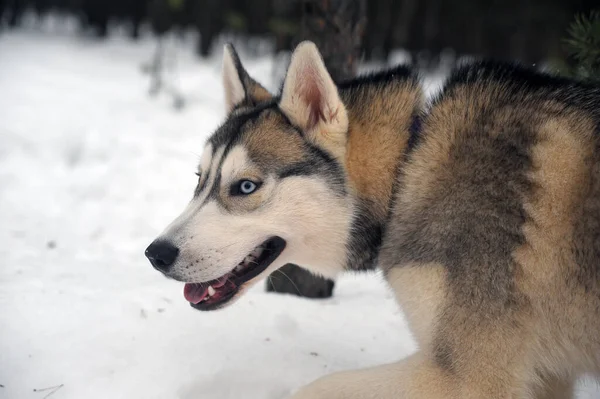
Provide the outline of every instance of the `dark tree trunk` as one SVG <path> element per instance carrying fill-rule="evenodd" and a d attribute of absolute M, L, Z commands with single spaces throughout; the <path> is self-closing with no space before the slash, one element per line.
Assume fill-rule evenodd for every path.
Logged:
<path fill-rule="evenodd" d="M 351 78 L 356 74 L 361 45 L 366 24 L 366 0 L 303 0 L 303 13 L 301 30 L 297 42 L 304 40 L 311 40 L 318 46 L 328 70 L 335 81 L 339 81 Z M 318 277 L 297 266 L 289 264 L 270 275 L 267 284 L 267 290 L 282 293 L 288 293 L 311 298 L 325 298 L 333 296 L 334 281 Z"/>
<path fill-rule="evenodd" d="M 14 27 L 19 26 L 26 7 L 25 0 L 13 0 L 10 4 L 11 12 L 8 22 L 10 27 Z"/>
<path fill-rule="evenodd" d="M 366 26 L 366 0 L 304 0 L 302 23 L 299 40 L 311 40 L 318 46 L 327 67 L 334 80 L 338 81 L 351 78 L 355 76 L 363 37 Z"/>
<path fill-rule="evenodd" d="M 194 7 L 193 14 L 195 19 L 194 23 L 200 34 L 196 49 L 198 54 L 203 57 L 209 56 L 212 49 L 212 45 L 215 39 L 222 30 L 223 28 L 223 22 L 222 17 L 229 4 L 222 0 L 206 0 L 201 2 L 194 2 Z"/>

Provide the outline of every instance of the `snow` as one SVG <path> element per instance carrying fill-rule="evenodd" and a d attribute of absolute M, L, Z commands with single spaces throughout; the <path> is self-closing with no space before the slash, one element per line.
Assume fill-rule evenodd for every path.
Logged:
<path fill-rule="evenodd" d="M 220 122 L 224 112 L 219 75 L 220 54 L 205 62 L 192 57 L 189 44 L 180 44 L 177 77 L 189 104 L 181 111 L 173 110 L 170 97 L 148 97 L 149 80 L 139 67 L 152 56 L 153 42 L 148 38 L 137 44 L 119 37 L 100 42 L 79 37 L 59 27 L 0 33 L 0 259 L 0 398 L 43 398 L 54 390 L 41 389 L 58 386 L 51 398 L 175 398 L 179 399 L 226 398 L 281 399 L 305 383 L 336 370 L 359 368 L 399 360 L 416 348 L 403 317 L 379 274 L 345 275 L 338 281 L 334 298 L 327 300 L 308 300 L 286 295 L 267 294 L 260 285 L 224 312 L 201 313 L 190 308 L 182 296 L 183 285 L 166 279 L 152 269 L 143 255 L 144 248 L 183 207 L 191 195 L 196 178 L 193 173 L 204 140 Z M 246 62 L 250 72 L 273 89 L 272 60 L 264 57 Z M 599 391 L 584 388 L 579 398 L 600 397 Z"/>

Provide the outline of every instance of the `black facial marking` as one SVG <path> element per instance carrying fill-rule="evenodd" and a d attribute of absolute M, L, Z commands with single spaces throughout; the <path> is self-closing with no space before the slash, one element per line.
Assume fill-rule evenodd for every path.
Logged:
<path fill-rule="evenodd" d="M 299 162 L 289 165 L 288 165 L 279 171 L 278 178 L 282 179 L 293 176 L 305 176 L 310 175 L 314 173 L 314 164 L 310 162 Z"/>
<path fill-rule="evenodd" d="M 197 197 L 204 189 L 208 180 L 208 176 L 207 176 L 202 180 L 201 174 L 199 177 L 199 180 L 194 192 L 194 197 Z"/>
<path fill-rule="evenodd" d="M 215 171 L 216 175 L 214 179 L 213 185 L 211 186 L 210 191 L 206 197 L 205 198 L 203 205 L 214 199 L 218 198 L 221 181 L 221 175 L 217 172 L 221 169 L 220 168 Z M 224 159 L 221 159 L 221 164 L 223 160 Z"/>

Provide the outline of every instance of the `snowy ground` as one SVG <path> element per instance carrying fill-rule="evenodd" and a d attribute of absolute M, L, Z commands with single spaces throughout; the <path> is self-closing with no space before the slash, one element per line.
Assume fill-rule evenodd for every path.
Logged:
<path fill-rule="evenodd" d="M 144 248 L 189 199 L 195 183 L 194 168 L 205 137 L 219 124 L 223 109 L 219 73 L 219 57 L 204 63 L 192 57 L 187 50 L 180 52 L 180 80 L 190 104 L 181 112 L 173 111 L 170 99 L 147 97 L 148 78 L 140 73 L 140 65 L 150 57 L 153 49 L 150 40 L 136 45 L 120 38 L 98 43 L 59 30 L 27 31 L 0 34 L 0 327 L 0 398 L 45 398 L 52 390 L 38 390 L 61 385 L 51 399 L 132 398 L 190 399 L 211 398 L 281 399 L 303 384 L 331 371 L 369 366 L 401 359 L 415 349 L 402 315 L 378 274 L 344 276 L 338 283 L 333 300 L 315 301 L 265 293 L 259 286 L 232 307 L 220 312 L 201 313 L 190 308 L 183 298 L 181 284 L 169 281 L 153 270 L 143 255 Z M 273 88 L 270 59 L 247 62 L 249 71 Z M 600 397 L 600 393 L 584 387 L 579 398 Z"/>

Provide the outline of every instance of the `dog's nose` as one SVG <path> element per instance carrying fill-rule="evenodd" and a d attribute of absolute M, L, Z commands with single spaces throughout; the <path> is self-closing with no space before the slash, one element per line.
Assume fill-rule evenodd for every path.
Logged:
<path fill-rule="evenodd" d="M 151 243 L 145 251 L 145 255 L 149 260 L 153 267 L 162 272 L 167 272 L 169 268 L 174 262 L 178 255 L 179 251 L 180 250 L 167 240 L 156 240 Z"/>

